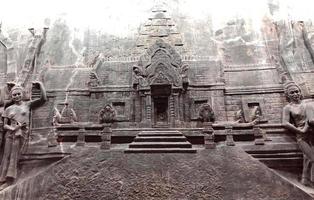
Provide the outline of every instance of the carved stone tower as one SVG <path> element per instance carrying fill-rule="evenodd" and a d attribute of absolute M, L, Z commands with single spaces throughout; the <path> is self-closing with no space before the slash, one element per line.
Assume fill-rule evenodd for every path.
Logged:
<path fill-rule="evenodd" d="M 184 51 L 183 46 L 183 41 L 181 35 L 176 28 L 175 24 L 171 18 L 168 14 L 166 9 L 161 5 L 156 5 L 152 10 L 151 16 L 149 17 L 147 22 L 140 27 L 139 36 L 136 43 L 137 51 L 138 55 L 141 55 L 147 49 L 154 44 L 156 40 L 161 39 L 168 43 L 176 49 L 180 54 Z"/>

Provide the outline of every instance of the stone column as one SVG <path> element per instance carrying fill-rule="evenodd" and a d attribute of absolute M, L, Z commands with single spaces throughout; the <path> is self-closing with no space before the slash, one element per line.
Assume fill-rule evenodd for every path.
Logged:
<path fill-rule="evenodd" d="M 256 126 L 253 126 L 253 131 L 255 139 L 255 145 L 263 145 L 265 144 L 262 132 L 262 129 L 258 126 L 254 125 Z"/>
<path fill-rule="evenodd" d="M 77 139 L 76 146 L 85 146 L 85 139 L 86 131 L 84 127 L 80 127 L 79 131 L 78 129 L 78 134 Z"/>
<path fill-rule="evenodd" d="M 181 126 L 179 125 L 181 124 L 180 121 L 181 121 L 180 114 L 180 106 L 179 95 L 178 93 L 174 93 L 173 95 L 174 101 L 174 113 L 175 123 L 175 127 Z"/>
<path fill-rule="evenodd" d="M 146 107 L 145 99 L 146 101 L 145 96 L 143 93 L 140 93 L 139 98 L 140 96 L 140 113 L 138 114 L 142 115 L 140 117 L 140 122 L 141 122 L 145 121 L 146 117 L 146 111 L 145 107 Z"/>
<path fill-rule="evenodd" d="M 169 105 L 170 121 L 170 125 L 173 129 L 175 126 L 175 102 L 174 97 L 175 96 L 171 95 L 169 97 Z"/>
<path fill-rule="evenodd" d="M 140 102 L 142 100 L 140 100 L 141 98 L 139 94 L 136 94 L 136 97 L 134 99 L 134 113 L 133 113 L 135 117 L 134 118 L 137 123 L 141 121 L 141 106 Z"/>
<path fill-rule="evenodd" d="M 226 139 L 226 145 L 229 146 L 235 146 L 234 140 L 233 138 L 232 129 L 233 129 L 232 125 L 227 125 L 226 127 L 225 125 Z"/>
<path fill-rule="evenodd" d="M 212 126 L 212 123 L 210 122 L 204 122 L 203 124 L 203 128 L 202 132 L 204 135 L 204 141 L 205 149 L 213 149 L 215 148 L 214 135 L 214 130 Z"/>
<path fill-rule="evenodd" d="M 49 147 L 54 147 L 58 145 L 58 143 L 57 138 L 58 140 L 57 134 L 57 130 L 54 126 L 53 129 L 52 128 L 48 134 L 47 139 L 48 148 Z"/>
<path fill-rule="evenodd" d="M 110 149 L 111 141 L 112 130 L 111 127 L 111 123 L 104 123 L 103 126 L 104 127 L 101 133 L 101 142 L 100 149 L 108 150 Z"/>
<path fill-rule="evenodd" d="M 145 92 L 146 99 L 145 97 L 146 105 L 146 115 L 145 124 L 148 126 L 146 127 L 151 127 L 152 125 L 152 106 L 151 93 L 149 92 Z"/>

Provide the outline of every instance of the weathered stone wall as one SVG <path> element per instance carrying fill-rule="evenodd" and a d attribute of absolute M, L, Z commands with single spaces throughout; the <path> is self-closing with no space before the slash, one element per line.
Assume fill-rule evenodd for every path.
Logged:
<path fill-rule="evenodd" d="M 314 96 L 314 81 L 313 76 L 314 78 L 314 72 L 302 72 L 298 73 L 292 73 L 292 75 L 297 83 L 301 86 L 301 89 L 305 96 L 310 96 L 308 95 Z"/>
<path fill-rule="evenodd" d="M 87 84 L 89 80 L 89 74 L 91 70 L 90 68 L 81 68 L 73 66 L 67 66 L 63 67 L 52 67 L 48 68 L 44 71 L 42 76 L 43 82 L 46 88 L 46 90 L 50 91 L 59 90 L 65 90 L 63 91 L 74 89 L 85 89 L 87 88 Z"/>
<path fill-rule="evenodd" d="M 42 73 L 42 78 L 48 93 L 49 100 L 44 105 L 33 112 L 33 127 L 43 127 L 50 126 L 54 112 L 54 107 L 60 111 L 63 107 L 63 103 L 67 100 L 76 113 L 80 122 L 89 122 L 98 123 L 98 111 L 109 102 L 117 110 L 117 121 L 116 126 L 123 127 L 127 127 L 131 126 L 135 119 L 134 106 L 134 98 L 137 98 L 132 87 L 132 66 L 137 62 L 133 61 L 121 61 L 106 61 L 96 69 L 97 74 L 100 80 L 100 86 L 95 88 L 88 88 L 89 75 L 92 70 L 91 68 L 82 68 L 73 66 L 57 67 L 51 67 Z M 191 87 L 188 98 L 192 99 L 190 105 L 186 105 L 187 110 L 185 111 L 186 118 L 196 120 L 199 107 L 202 103 L 207 102 L 211 104 L 217 116 L 217 120 L 226 120 L 225 116 L 224 97 L 222 85 L 217 85 L 222 75 L 221 65 L 219 61 L 202 60 L 198 61 L 194 60 L 183 61 L 189 65 L 189 79 Z"/>
<path fill-rule="evenodd" d="M 244 95 L 246 94 L 232 95 L 228 95 L 225 97 L 226 103 L 225 101 L 227 119 L 228 121 L 232 121 L 234 120 L 235 112 L 247 106 L 243 104 L 254 103 L 259 103 L 261 110 L 263 118 L 263 119 L 268 121 L 268 123 L 281 123 L 282 115 L 282 109 L 285 104 L 287 104 L 283 92 L 280 93 L 272 93 L 256 94 Z"/>
<path fill-rule="evenodd" d="M 253 86 L 266 87 L 278 85 L 280 83 L 280 79 L 278 75 L 278 73 L 275 67 L 270 64 L 253 64 L 245 65 L 247 64 L 244 64 L 240 65 L 235 65 L 227 66 L 225 67 L 225 71 L 226 87 L 239 87 L 243 88 Z"/>
<path fill-rule="evenodd" d="M 202 60 L 200 61 L 197 60 L 193 61 L 184 61 L 189 67 L 189 77 L 190 85 L 203 85 L 216 84 L 217 81 L 221 75 L 221 66 L 219 61 L 211 60 Z"/>
<path fill-rule="evenodd" d="M 126 61 L 113 61 L 109 62 L 104 62 L 97 70 L 98 75 L 102 84 L 102 85 L 106 86 L 110 85 L 123 86 L 131 86 L 132 82 L 132 68 L 136 63 L 136 61 L 124 62 Z"/>

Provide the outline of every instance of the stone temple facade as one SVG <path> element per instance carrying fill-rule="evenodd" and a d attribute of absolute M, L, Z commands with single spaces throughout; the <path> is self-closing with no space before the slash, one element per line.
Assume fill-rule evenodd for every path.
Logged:
<path fill-rule="evenodd" d="M 18 177 L 12 184 L 0 191 L 0 199 L 220 199 L 313 199 L 314 190 L 300 183 L 304 173 L 304 165 L 303 152 L 298 145 L 293 132 L 285 129 L 282 114 L 284 106 L 288 104 L 285 93 L 285 82 L 290 81 L 298 84 L 304 98 L 311 103 L 314 96 L 314 64 L 313 43 L 310 36 L 313 30 L 302 22 L 274 22 L 265 18 L 261 32 L 264 39 L 255 41 L 252 33 L 246 31 L 241 20 L 230 21 L 226 26 L 216 32 L 212 39 L 218 54 L 205 56 L 190 55 L 184 41 L 184 37 L 177 29 L 174 21 L 163 8 L 155 7 L 147 23 L 141 27 L 132 57 L 120 58 L 105 58 L 100 54 L 87 66 L 51 66 L 45 64 L 41 52 L 45 50 L 46 35 L 50 31 L 46 29 L 39 35 L 30 29 L 32 36 L 23 67 L 17 67 L 12 44 L 7 37 L 0 36 L 0 74 L 2 110 L 9 108 L 10 92 L 9 81 L 14 81 L 24 87 L 24 101 L 30 101 L 41 96 L 39 88 L 31 87 L 31 81 L 41 81 L 46 91 L 47 99 L 43 105 L 33 109 L 30 115 L 30 130 L 26 145 L 18 160 Z M 5 137 L 6 131 L 2 130 L 1 158 L 5 156 Z M 182 165 L 174 165 L 177 171 L 171 168 L 172 164 L 182 162 Z M 164 180 L 163 173 L 168 174 L 169 179 Z M 91 184 L 98 189 L 92 193 Z M 135 188 L 135 183 L 144 186 Z M 295 34 L 290 36 L 291 27 Z M 194 186 L 190 181 L 201 184 Z M 204 186 L 207 190 L 198 190 Z M 177 189 L 176 184 L 184 189 Z M 205 176 L 208 181 L 201 179 Z M 196 173 L 192 177 L 190 172 Z M 193 193 L 193 186 L 197 192 Z"/>

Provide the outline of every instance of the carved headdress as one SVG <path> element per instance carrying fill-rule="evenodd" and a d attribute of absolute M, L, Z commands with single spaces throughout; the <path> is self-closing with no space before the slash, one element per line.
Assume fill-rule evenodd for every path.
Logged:
<path fill-rule="evenodd" d="M 298 85 L 293 81 L 289 81 L 291 80 L 287 81 L 284 83 L 284 89 L 285 95 L 288 101 L 289 101 L 289 96 L 288 92 L 289 88 L 294 87 L 295 87 L 299 90 L 301 95 L 301 99 L 303 98 L 302 91 L 299 86 L 300 85 Z"/>
<path fill-rule="evenodd" d="M 11 88 L 10 93 L 11 95 L 14 90 L 19 90 L 24 91 L 24 88 L 21 86 L 17 84 L 16 84 Z"/>

